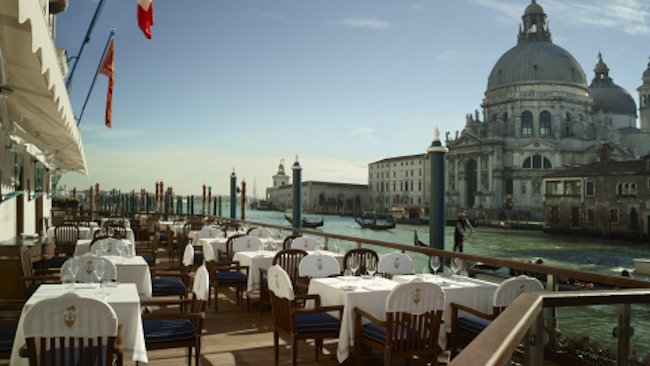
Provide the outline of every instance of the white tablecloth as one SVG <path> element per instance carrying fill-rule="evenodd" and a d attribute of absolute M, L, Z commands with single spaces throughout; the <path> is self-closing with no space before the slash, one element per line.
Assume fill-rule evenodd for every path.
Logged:
<path fill-rule="evenodd" d="M 132 283 L 136 285 L 138 294 L 144 298 L 151 298 L 152 292 L 151 276 L 148 264 L 146 262 L 141 256 L 127 257 L 107 256 L 105 257 L 116 265 L 117 273 L 117 281 L 121 283 Z"/>
<path fill-rule="evenodd" d="M 338 344 L 337 357 L 340 363 L 345 361 L 353 350 L 354 328 L 354 308 L 359 307 L 381 320 L 385 320 L 385 303 L 390 290 L 400 282 L 410 281 L 416 277 L 415 275 L 407 275 L 403 276 L 394 276 L 392 281 L 384 278 L 364 279 L 357 277 L 353 279 L 345 277 L 318 279 L 311 279 L 308 294 L 320 294 L 322 306 L 339 305 L 344 305 L 344 310 Z M 450 329 L 450 316 L 449 303 L 454 302 L 469 306 L 482 311 L 489 311 L 493 294 L 497 286 L 489 282 L 457 276 L 447 277 L 428 275 L 422 280 L 435 282 L 441 285 L 445 293 L 445 308 L 443 312 L 444 326 L 440 326 L 439 343 L 442 348 L 446 349 L 446 334 Z M 355 289 L 344 289 L 347 285 Z"/>
<path fill-rule="evenodd" d="M 441 326 L 439 342 L 440 346 L 444 349 L 446 348 L 446 334 L 451 331 L 451 312 L 449 304 L 453 302 L 464 305 L 483 312 L 490 313 L 492 308 L 492 301 L 494 293 L 498 286 L 493 283 L 472 278 L 460 276 L 436 276 L 429 274 L 424 275 L 403 275 L 393 276 L 393 280 L 397 282 L 409 282 L 418 276 L 424 280 L 439 284 L 445 292 L 445 307 L 442 318 L 445 326 Z"/>
<path fill-rule="evenodd" d="M 122 283 L 117 287 L 105 287 L 100 290 L 107 294 L 106 300 L 116 313 L 118 319 L 118 323 L 124 326 L 125 359 L 142 362 L 148 362 L 140 310 L 140 300 L 135 285 Z M 18 325 L 11 356 L 10 365 L 28 365 L 28 359 L 19 357 L 19 350 L 25 343 L 23 328 L 23 313 L 37 302 L 43 299 L 59 296 L 67 290 L 60 284 L 45 284 L 40 286 L 25 304 Z M 91 284 L 76 284 L 75 292 L 84 297 L 97 297 L 99 291 L 96 286 L 92 288 Z"/>
<path fill-rule="evenodd" d="M 218 255 L 218 251 L 225 253 L 227 248 L 227 238 L 220 237 L 218 238 L 206 238 L 198 239 L 196 242 L 199 247 L 206 245 L 212 245 L 215 256 Z M 260 240 L 263 244 L 267 244 L 267 248 L 271 250 L 271 243 L 276 242 L 277 244 L 276 250 L 282 249 L 282 241 L 277 239 L 269 238 L 260 238 Z"/>
<path fill-rule="evenodd" d="M 233 259 L 235 261 L 239 261 L 240 265 L 245 266 L 249 266 L 249 271 L 247 291 L 250 292 L 260 288 L 260 278 L 259 269 L 268 269 L 272 265 L 273 259 L 277 252 L 271 251 L 242 251 L 240 252 L 236 252 Z M 335 257 L 342 269 L 343 256 L 344 255 L 326 251 L 308 251 L 309 254 L 318 253 L 322 255 L 330 255 Z"/>
<path fill-rule="evenodd" d="M 92 241 L 91 239 L 79 239 L 76 245 L 74 255 L 77 256 L 82 255 L 89 252 Z M 122 239 L 122 243 L 128 247 L 129 251 L 135 255 L 136 254 L 135 249 L 134 243 L 131 241 L 126 239 Z"/>

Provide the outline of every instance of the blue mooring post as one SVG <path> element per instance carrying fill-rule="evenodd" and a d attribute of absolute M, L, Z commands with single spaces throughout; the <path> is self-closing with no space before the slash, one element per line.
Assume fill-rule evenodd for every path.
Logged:
<path fill-rule="evenodd" d="M 448 148 L 442 146 L 440 140 L 440 132 L 436 126 L 434 133 L 434 139 L 431 145 L 426 151 L 428 153 L 430 161 L 430 192 L 429 233 L 429 246 L 433 248 L 444 250 L 445 244 L 445 155 L 448 151 Z M 441 271 L 444 270 L 444 261 L 441 261 Z"/>
<path fill-rule="evenodd" d="M 236 182 L 237 178 L 234 169 L 230 177 L 230 218 L 232 219 L 236 219 L 236 194 L 237 184 Z"/>
<path fill-rule="evenodd" d="M 297 229 L 301 229 L 301 172 L 302 168 L 299 164 L 298 157 L 296 154 L 296 159 L 292 167 L 293 200 L 293 209 L 292 222 L 293 228 Z"/>

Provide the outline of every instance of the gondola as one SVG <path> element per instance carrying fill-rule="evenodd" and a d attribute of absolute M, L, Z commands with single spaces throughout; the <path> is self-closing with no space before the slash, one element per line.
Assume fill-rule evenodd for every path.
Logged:
<path fill-rule="evenodd" d="M 316 219 L 309 219 L 305 217 L 302 217 L 301 221 L 302 221 L 301 227 L 306 228 L 314 228 L 319 227 L 324 225 L 324 218 L 322 217 L 321 216 L 320 220 Z M 293 226 L 293 219 L 285 213 L 284 215 L 286 220 L 290 222 Z"/>
<path fill-rule="evenodd" d="M 395 228 L 396 225 L 395 220 L 392 216 L 370 215 L 364 215 L 355 217 L 355 222 L 361 226 L 362 228 L 366 228 L 374 230 L 385 230 Z"/>

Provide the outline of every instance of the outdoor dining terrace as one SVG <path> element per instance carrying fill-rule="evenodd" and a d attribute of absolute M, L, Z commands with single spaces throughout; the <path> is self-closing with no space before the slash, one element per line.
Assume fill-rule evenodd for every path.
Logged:
<path fill-rule="evenodd" d="M 617 328 L 616 346 L 608 357 L 617 365 L 640 364 L 642 358 L 631 351 L 632 325 L 640 328 L 632 308 L 650 302 L 650 282 L 549 266 L 473 255 L 347 236 L 313 230 L 303 230 L 261 223 L 219 219 L 220 237 L 201 237 L 200 232 L 210 232 L 217 229 L 190 228 L 180 222 L 186 219 L 179 217 L 177 221 L 158 221 L 158 234 L 164 232 L 167 240 L 175 236 L 181 238 L 181 245 L 190 239 L 196 250 L 190 258 L 198 259 L 199 251 L 208 262 L 219 259 L 222 255 L 235 256 L 247 265 L 251 276 L 245 285 L 244 294 L 250 301 L 250 307 L 242 301 L 241 290 L 229 287 L 211 291 L 203 313 L 199 361 L 203 365 L 254 365 L 272 362 L 275 353 L 273 331 L 277 324 L 277 317 L 270 305 L 277 306 L 277 297 L 273 289 L 274 279 L 266 275 L 271 267 L 275 252 L 283 249 L 279 242 L 292 235 L 300 235 L 316 239 L 317 247 L 303 248 L 317 256 L 331 256 L 342 270 L 350 267 L 343 254 L 360 248 L 376 254 L 377 258 L 392 258 L 390 264 L 394 267 L 409 262 L 403 258 L 440 256 L 455 264 L 457 274 L 450 275 L 448 268 L 445 275 L 422 274 L 420 268 L 407 267 L 405 273 L 396 273 L 373 278 L 344 276 L 312 279 L 295 285 L 296 297 L 302 287 L 306 296 L 320 294 L 320 306 L 341 307 L 340 326 L 333 337 L 324 339 L 318 361 L 315 356 L 321 341 L 300 340 L 291 348 L 287 339 L 281 340 L 278 352 L 279 364 L 291 364 L 292 348 L 296 349 L 296 364 L 351 364 L 359 360 L 364 364 L 381 364 L 384 360 L 384 351 L 357 350 L 355 343 L 366 321 L 374 317 L 383 318 L 388 296 L 400 283 L 433 283 L 445 293 L 446 300 L 439 314 L 439 333 L 432 342 L 442 348 L 433 353 L 440 364 L 463 365 L 507 365 L 512 360 L 530 365 L 555 364 L 601 364 L 587 358 L 577 350 L 573 353 L 568 352 L 560 335 L 557 312 L 559 308 L 589 305 L 609 305 L 613 321 L 610 328 Z M 540 287 L 538 291 L 520 295 L 486 326 L 470 344 L 458 344 L 460 353 L 450 361 L 454 349 L 458 320 L 453 303 L 491 313 L 494 295 L 503 280 L 486 280 L 462 276 L 463 268 L 478 262 L 497 267 L 507 267 L 518 273 L 529 274 Z M 156 349 L 146 347 L 146 360 L 153 365 L 174 365 L 188 363 L 186 348 Z M 260 238 L 260 246 L 236 252 L 225 236 L 235 237 L 243 229 L 263 228 L 270 230 L 270 237 Z M 189 257 L 177 247 L 156 241 L 156 262 L 150 269 L 181 265 Z M 135 254 L 144 254 L 150 240 L 132 219 L 132 230 L 135 234 Z M 145 305 L 143 314 L 176 313 L 177 309 L 164 305 Z M 351 265 L 357 274 L 385 272 L 364 262 Z M 566 279 L 595 284 L 594 288 L 582 288 L 576 291 L 567 291 Z M 421 354 L 412 364 L 431 364 L 431 355 Z M 196 278 L 197 264 L 188 264 L 186 274 L 190 280 Z M 143 305 L 148 303 L 147 291 L 138 291 Z M 405 359 L 399 355 L 389 364 L 405 364 Z M 125 353 L 124 364 L 134 364 L 133 358 Z M 365 314 L 366 319 L 357 325 L 357 314 Z M 123 288 L 130 280 L 121 279 L 118 288 Z M 120 259 L 118 265 L 124 266 L 128 260 Z M 172 300 L 178 296 L 167 296 L 161 299 Z"/>

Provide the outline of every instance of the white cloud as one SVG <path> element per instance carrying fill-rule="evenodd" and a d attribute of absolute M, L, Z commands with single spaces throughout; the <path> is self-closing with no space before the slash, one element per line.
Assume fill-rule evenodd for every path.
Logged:
<path fill-rule="evenodd" d="M 374 128 L 367 126 L 347 126 L 345 127 L 353 138 L 362 140 L 362 141 L 375 143 L 376 142 L 380 142 L 380 138 L 377 136 L 377 132 Z"/>
<path fill-rule="evenodd" d="M 265 11 L 255 10 L 253 12 L 257 17 L 262 18 L 270 19 L 278 21 L 286 22 L 287 18 L 283 16 L 278 14 Z"/>
<path fill-rule="evenodd" d="M 650 35 L 650 2 L 643 0 L 584 0 L 569 2 L 557 0 L 545 0 L 543 5 L 552 11 L 553 22 L 558 22 L 580 26 L 623 30 L 626 33 L 631 34 Z M 501 0 L 473 0 L 477 4 L 493 10 L 504 17 L 498 20 L 510 22 L 514 19 L 519 19 L 525 9 L 520 2 L 516 2 Z"/>
<path fill-rule="evenodd" d="M 376 18 L 345 18 L 347 19 L 333 20 L 324 22 L 325 24 L 330 25 L 340 25 L 345 27 L 358 29 L 379 30 L 384 30 L 393 28 L 393 25 L 389 22 Z"/>

